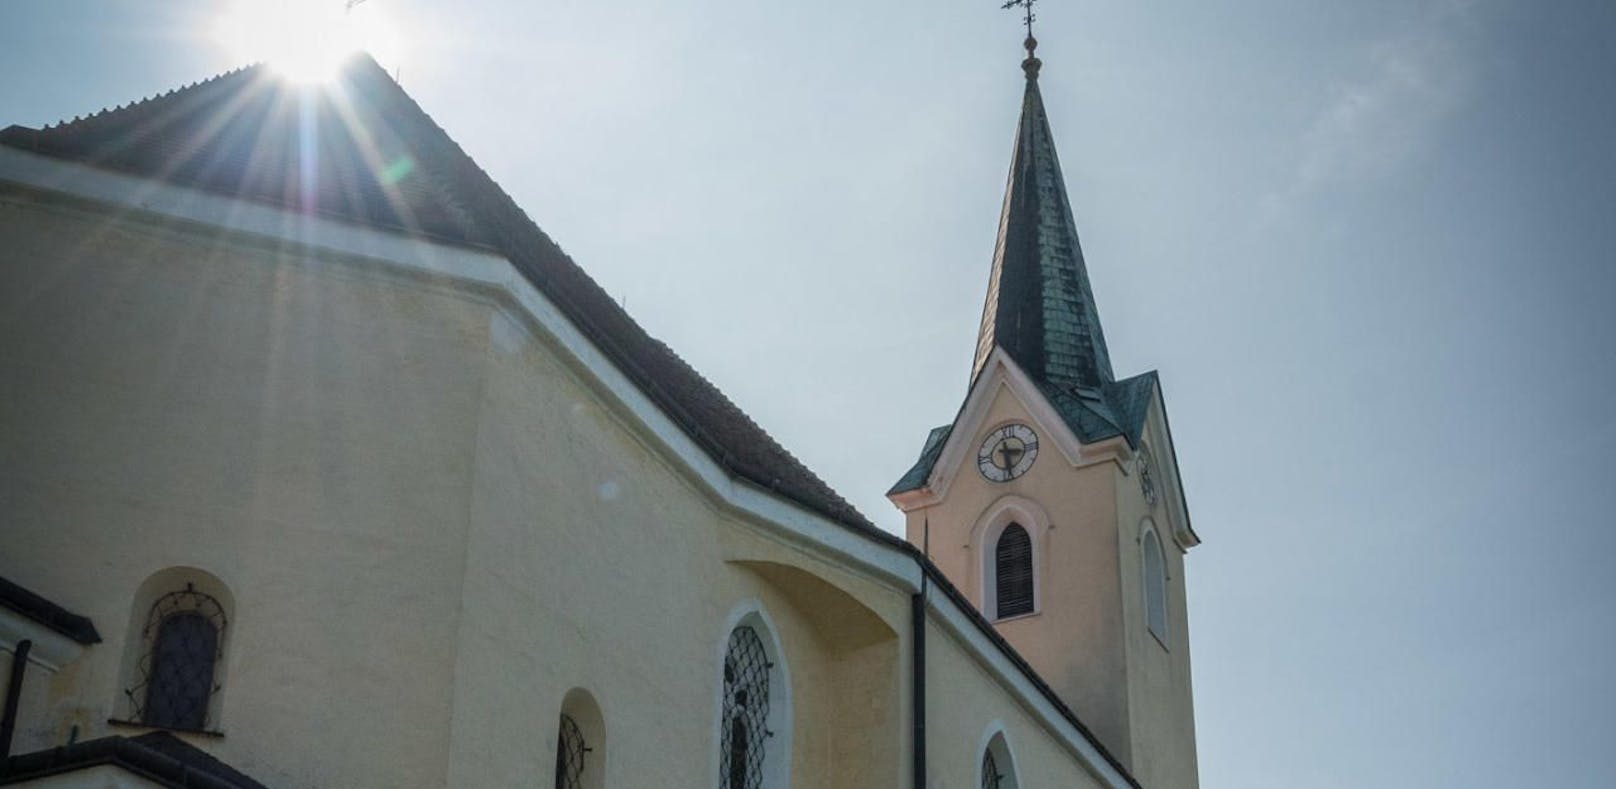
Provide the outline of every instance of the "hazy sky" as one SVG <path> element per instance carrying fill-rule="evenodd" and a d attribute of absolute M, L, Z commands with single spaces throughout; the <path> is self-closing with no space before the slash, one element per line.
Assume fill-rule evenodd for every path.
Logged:
<path fill-rule="evenodd" d="M 1201 773 L 1204 787 L 1616 787 L 1616 637 L 1615 419 L 1608 407 L 1616 374 L 1616 2 L 1589 0 L 1227 0 L 1218 3 L 1049 0 L 1041 11 L 1042 82 L 1117 373 L 1161 370 L 1199 546 L 1188 559 Z M 1017 23 L 992 0 L 785 3 L 369 0 L 397 22 L 410 46 L 393 61 L 406 88 L 608 291 L 870 517 L 896 531 L 902 520 L 881 494 L 913 461 L 928 428 L 950 421 L 964 394 L 1022 86 Z M 238 64 L 206 35 L 219 4 L 192 0 L 0 2 L 0 124 L 38 125 L 191 82 Z"/>

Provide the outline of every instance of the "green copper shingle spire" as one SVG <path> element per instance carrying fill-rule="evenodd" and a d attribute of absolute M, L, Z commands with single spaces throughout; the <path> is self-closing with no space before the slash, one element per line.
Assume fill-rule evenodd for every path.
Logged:
<path fill-rule="evenodd" d="M 1023 106 L 1007 185 L 972 374 L 974 381 L 995 346 L 1003 347 L 1024 371 L 1042 381 L 1063 388 L 1078 386 L 1097 390 L 1115 381 L 1037 79 L 1041 63 L 1033 54 L 1037 42 L 1029 36 L 1023 69 L 1027 78 Z"/>

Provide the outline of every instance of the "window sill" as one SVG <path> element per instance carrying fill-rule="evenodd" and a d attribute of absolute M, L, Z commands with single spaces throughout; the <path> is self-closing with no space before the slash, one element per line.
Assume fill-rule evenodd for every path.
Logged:
<path fill-rule="evenodd" d="M 990 620 L 991 624 L 995 625 L 1033 618 L 1041 615 L 1041 610 L 1035 610 L 1030 612 L 1003 617 Z"/>
<path fill-rule="evenodd" d="M 216 738 L 221 738 L 225 735 L 222 731 L 214 730 L 181 728 L 169 727 L 113 718 L 108 718 L 107 723 L 112 726 L 122 728 L 136 728 L 151 731 L 166 731 L 181 734 L 188 734 Z"/>

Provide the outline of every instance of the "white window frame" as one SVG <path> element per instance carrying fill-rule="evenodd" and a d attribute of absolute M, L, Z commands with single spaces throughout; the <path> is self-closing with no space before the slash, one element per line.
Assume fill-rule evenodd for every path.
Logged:
<path fill-rule="evenodd" d="M 974 789 L 982 786 L 983 777 L 982 772 L 983 756 L 989 752 L 993 753 L 996 768 L 1000 770 L 1001 780 L 1000 789 L 1020 789 L 1019 776 L 1016 759 L 1009 738 L 1002 721 L 995 719 L 988 724 L 980 738 L 978 747 L 974 752 L 975 763 L 973 769 L 974 778 L 970 786 Z"/>
<path fill-rule="evenodd" d="M 1042 611 L 1042 567 L 1044 563 L 1045 543 L 1050 527 L 1048 515 L 1038 504 L 1022 496 L 1007 495 L 995 501 L 983 514 L 973 528 L 971 542 L 966 549 L 975 553 L 978 572 L 979 605 L 983 616 L 991 622 L 1006 622 L 1039 615 Z M 1033 606 L 1030 612 L 1002 618 L 997 617 L 997 592 L 996 549 L 999 538 L 1010 523 L 1016 523 L 1026 530 L 1030 538 L 1033 576 Z"/>

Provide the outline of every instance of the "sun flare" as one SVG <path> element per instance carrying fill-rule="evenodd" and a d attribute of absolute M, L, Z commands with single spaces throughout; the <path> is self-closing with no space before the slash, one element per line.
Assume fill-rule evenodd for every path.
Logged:
<path fill-rule="evenodd" d="M 213 28 L 213 39 L 238 62 L 263 62 L 290 80 L 313 83 L 331 80 L 347 57 L 364 50 L 384 63 L 397 60 L 403 42 L 377 2 L 351 2 L 347 0 L 231 0 Z"/>

